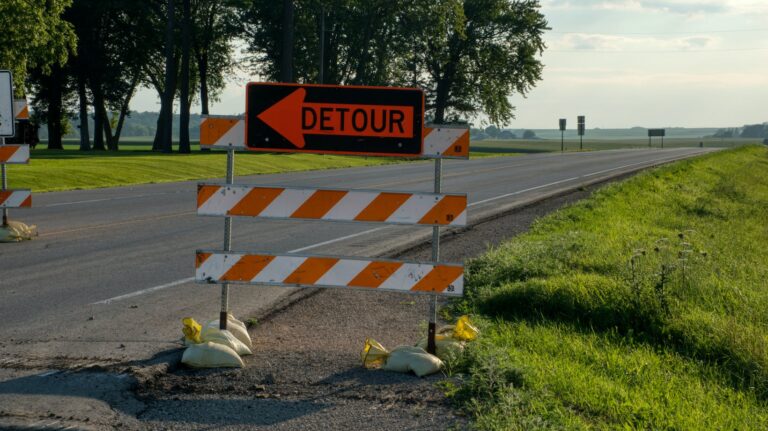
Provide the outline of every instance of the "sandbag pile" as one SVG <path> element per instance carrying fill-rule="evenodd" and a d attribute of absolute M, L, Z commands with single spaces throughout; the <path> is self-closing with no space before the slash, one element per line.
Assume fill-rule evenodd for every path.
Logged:
<path fill-rule="evenodd" d="M 251 355 L 252 342 L 244 323 L 238 320 L 234 316 L 228 315 L 226 330 L 219 330 L 219 319 L 209 321 L 202 326 L 191 318 L 183 319 L 184 344 L 188 346 L 182 357 L 182 363 L 195 368 L 244 367 L 241 356 Z"/>
<path fill-rule="evenodd" d="M 435 373 L 441 369 L 445 361 L 455 359 L 463 353 L 466 343 L 477 338 L 479 331 L 470 321 L 468 316 L 463 316 L 458 319 L 456 324 L 444 326 L 438 329 L 435 337 L 436 349 L 436 355 L 432 355 L 426 351 L 428 341 L 426 337 L 421 340 L 414 346 L 401 346 L 389 351 L 377 341 L 367 338 L 361 355 L 361 359 L 364 367 L 370 369 L 376 368 L 404 373 L 411 372 L 421 377 Z"/>
<path fill-rule="evenodd" d="M 13 242 L 19 242 L 25 240 L 30 240 L 38 235 L 37 227 L 34 225 L 28 225 L 22 222 L 14 221 L 9 221 L 6 226 L 0 226 L 0 243 Z"/>

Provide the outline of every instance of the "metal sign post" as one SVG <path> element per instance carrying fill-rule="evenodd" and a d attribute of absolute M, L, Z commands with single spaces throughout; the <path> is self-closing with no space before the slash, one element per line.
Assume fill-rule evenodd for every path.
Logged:
<path fill-rule="evenodd" d="M 564 152 L 564 131 L 566 130 L 566 126 L 567 120 L 565 119 L 559 119 L 559 128 L 561 132 L 561 152 Z"/>
<path fill-rule="evenodd" d="M 4 193 L 7 189 L 7 178 L 6 167 L 4 163 L 0 163 L 0 175 L 2 178 L 2 185 L 0 191 Z M 2 227 L 8 226 L 8 209 L 4 207 L 2 209 Z M 0 136 L 0 144 L 5 147 L 5 138 Z"/>
<path fill-rule="evenodd" d="M 229 285 L 228 283 L 222 283 L 221 292 L 220 330 L 227 330 Z M 227 185 L 232 185 L 234 178 L 234 161 L 235 149 L 231 146 L 227 151 L 226 182 Z M 231 251 L 232 227 L 232 218 L 226 215 L 225 220 L 224 247 L 224 251 Z"/>
<path fill-rule="evenodd" d="M 436 342 L 435 338 L 436 334 L 437 308 L 437 296 L 432 293 L 430 300 L 428 334 L 427 352 L 431 354 L 436 354 Z M 432 243 L 432 260 L 436 265 L 439 261 L 440 251 L 440 226 L 433 226 Z M 442 159 L 435 159 L 434 178 L 434 193 L 438 194 L 441 193 Z"/>
<path fill-rule="evenodd" d="M 578 133 L 580 140 L 580 151 L 583 151 L 583 137 L 585 133 L 585 116 L 582 115 L 577 117 L 577 123 Z"/>
<path fill-rule="evenodd" d="M 663 150 L 664 146 L 664 138 L 666 130 L 664 129 L 648 129 L 649 149 L 652 145 L 652 137 L 660 137 L 661 139 L 661 147 Z"/>

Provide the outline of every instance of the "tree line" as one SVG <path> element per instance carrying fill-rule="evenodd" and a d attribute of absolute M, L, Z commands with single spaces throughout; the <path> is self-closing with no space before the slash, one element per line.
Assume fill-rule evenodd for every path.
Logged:
<path fill-rule="evenodd" d="M 239 70 L 249 71 L 265 81 L 362 85 L 419 87 L 425 90 L 427 114 L 434 123 L 465 122 L 483 114 L 491 124 L 505 124 L 515 116 L 509 95 L 526 95 L 541 78 L 543 66 L 540 57 L 545 47 L 543 35 L 548 28 L 538 0 L 2 0 L 0 8 L 0 42 L 0 67 L 14 70 L 18 96 L 30 95 L 36 121 L 47 125 L 49 148 L 60 149 L 69 119 L 78 118 L 81 150 L 117 150 L 131 100 L 139 88 L 153 88 L 160 101 L 160 114 L 156 123 L 153 150 L 173 153 L 174 104 L 178 103 L 179 144 L 175 151 L 190 152 L 190 105 L 199 101 L 202 114 L 208 114 L 210 102 L 217 99 L 230 77 Z"/>

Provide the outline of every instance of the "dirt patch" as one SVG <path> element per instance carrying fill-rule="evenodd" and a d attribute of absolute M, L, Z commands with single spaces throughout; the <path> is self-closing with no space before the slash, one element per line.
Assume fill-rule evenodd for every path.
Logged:
<path fill-rule="evenodd" d="M 224 429 L 322 430 L 331 429 L 464 429 L 467 421 L 443 394 L 438 383 L 447 377 L 440 375 L 423 378 L 391 372 L 365 370 L 361 367 L 359 356 L 365 337 L 372 337 L 390 348 L 403 344 L 413 344 L 425 334 L 429 297 L 386 292 L 372 292 L 324 289 L 271 315 L 251 330 L 255 355 L 246 358 L 247 368 L 229 371 L 177 369 L 142 382 L 135 391 L 147 407 L 137 418 L 149 427 L 169 429 L 200 429 L 214 427 Z M 441 260 L 450 262 L 468 259 L 526 230 L 538 218 L 589 195 L 597 186 L 592 186 L 522 208 L 470 228 L 460 234 L 450 235 L 442 241 Z M 431 256 L 430 244 L 425 244 L 402 253 L 396 257 L 415 260 L 429 260 Z"/>

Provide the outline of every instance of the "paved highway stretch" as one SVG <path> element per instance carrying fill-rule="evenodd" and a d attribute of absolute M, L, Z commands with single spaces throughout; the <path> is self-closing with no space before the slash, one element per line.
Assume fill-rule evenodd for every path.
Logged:
<path fill-rule="evenodd" d="M 31 210 L 13 210 L 12 218 L 39 225 L 40 237 L 33 241 L 16 244 L 0 244 L 0 314 L 3 318 L 5 344 L 0 342 L 0 353 L 10 360 L 66 356 L 72 358 L 122 360 L 143 359 L 170 347 L 181 335 L 181 318 L 189 315 L 201 320 L 218 317 L 219 288 L 193 284 L 195 249 L 221 249 L 224 218 L 196 216 L 196 181 L 106 189 L 35 194 Z M 470 222 L 531 198 L 653 165 L 710 151 L 706 149 L 689 148 L 662 150 L 627 150 L 558 154 L 544 154 L 444 162 L 443 191 L 469 193 Z M 428 235 L 432 228 L 320 222 L 272 221 L 234 218 L 233 250 L 375 255 L 410 240 Z M 395 165 L 236 178 L 235 183 L 269 185 L 432 191 L 433 165 L 429 162 L 414 162 Z M 231 295 L 231 308 L 241 319 L 266 311 L 293 289 L 234 286 Z"/>

